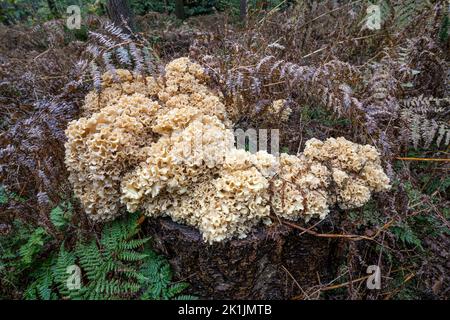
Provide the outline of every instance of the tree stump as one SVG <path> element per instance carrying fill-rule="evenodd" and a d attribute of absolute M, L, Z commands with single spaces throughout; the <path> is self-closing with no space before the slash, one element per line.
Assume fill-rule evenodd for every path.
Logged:
<path fill-rule="evenodd" d="M 206 299 L 288 299 L 297 294 L 301 294 L 302 290 L 318 284 L 319 279 L 323 283 L 331 279 L 335 271 L 333 267 L 337 242 L 328 238 L 320 238 L 306 233 L 300 234 L 300 231 L 276 222 L 270 226 L 261 226 L 256 229 L 244 239 L 234 239 L 226 242 L 209 245 L 203 241 L 200 233 L 194 228 L 178 224 L 167 218 L 149 219 L 144 228 L 153 239 L 155 249 L 166 255 L 173 269 L 176 279 L 190 282 L 189 292 Z M 324 222 L 322 226 L 322 232 L 328 232 L 331 227 Z"/>

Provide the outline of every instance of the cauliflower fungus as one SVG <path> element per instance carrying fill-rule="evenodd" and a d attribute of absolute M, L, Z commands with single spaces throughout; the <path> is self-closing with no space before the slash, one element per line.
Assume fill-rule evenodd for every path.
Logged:
<path fill-rule="evenodd" d="M 84 117 L 70 123 L 67 130 L 66 161 L 75 193 L 93 221 L 106 221 L 117 217 L 123 204 L 130 211 L 142 210 L 146 215 L 154 217 L 165 215 L 178 222 L 196 227 L 207 242 L 221 241 L 236 236 L 243 238 L 258 222 L 270 223 L 270 213 L 292 220 L 315 217 L 323 219 L 335 204 L 345 209 L 361 206 L 369 200 L 371 193 L 389 189 L 389 180 L 382 169 L 378 153 L 374 147 L 355 144 L 343 138 L 331 138 L 324 141 L 313 139 L 307 141 L 304 152 L 297 156 L 281 154 L 278 158 L 262 150 L 254 154 L 234 147 L 234 137 L 225 106 L 219 97 L 205 85 L 206 75 L 201 67 L 184 57 L 168 63 L 164 76 L 156 80 L 150 77 L 135 79 L 129 71 L 119 69 L 114 77 L 108 73 L 103 75 L 103 92 L 92 92 L 87 95 L 84 107 Z M 279 99 L 273 103 L 273 112 L 288 118 L 290 109 L 283 109 L 284 101 Z"/>
<path fill-rule="evenodd" d="M 292 109 L 286 106 L 286 100 L 282 99 L 280 99 L 272 102 L 272 103 L 267 110 L 269 114 L 279 118 L 282 122 L 284 122 L 288 120 L 291 113 L 292 113 Z"/>

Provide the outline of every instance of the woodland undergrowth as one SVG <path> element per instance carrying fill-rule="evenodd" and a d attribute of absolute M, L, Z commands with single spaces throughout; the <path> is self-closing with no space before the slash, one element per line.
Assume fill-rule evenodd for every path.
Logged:
<path fill-rule="evenodd" d="M 173 280 L 166 260 L 151 250 L 151 240 L 140 235 L 141 218 L 137 216 L 100 226 L 91 225 L 73 195 L 64 164 L 64 131 L 68 122 L 79 117 L 79 108 L 86 93 L 93 88 L 101 92 L 100 74 L 122 67 L 131 70 L 134 76 L 159 75 L 165 62 L 186 54 L 204 67 L 210 78 L 210 85 L 222 94 L 226 104 L 232 106 L 232 119 L 238 128 L 278 128 L 281 135 L 281 151 L 295 154 L 303 149 L 305 141 L 313 137 L 321 139 L 342 136 L 357 143 L 374 145 L 382 155 L 383 164 L 393 183 L 392 189 L 377 196 L 361 209 L 345 212 L 335 211 L 327 217 L 335 228 L 329 237 L 338 238 L 343 258 L 334 281 L 306 288 L 295 299 L 379 299 L 448 298 L 450 294 L 450 258 L 449 166 L 450 42 L 448 34 L 448 4 L 444 1 L 379 1 L 384 16 L 379 31 L 365 28 L 367 1 L 342 2 L 330 1 L 303 1 L 266 10 L 250 12 L 246 24 L 225 12 L 191 18 L 181 25 L 165 14 L 153 13 L 151 22 L 143 17 L 137 17 L 139 31 L 135 33 L 120 29 L 103 18 L 92 16 L 82 30 L 76 32 L 65 29 L 63 20 L 52 20 L 32 28 L 18 25 L 1 27 L 0 62 L 0 297 L 42 299 L 175 298 L 184 290 L 186 285 Z M 64 285 L 66 267 L 75 263 L 83 269 L 82 289 L 68 292 Z M 367 265 L 379 264 L 382 270 L 382 290 L 368 290 L 365 285 Z M 276 99 L 286 99 L 285 107 L 293 110 L 287 120 L 280 115 L 267 117 L 268 106 Z M 316 235 L 314 224 L 308 232 Z"/>

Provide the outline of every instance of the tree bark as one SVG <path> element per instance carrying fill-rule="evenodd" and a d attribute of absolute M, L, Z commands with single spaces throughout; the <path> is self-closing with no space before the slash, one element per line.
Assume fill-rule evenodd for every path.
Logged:
<path fill-rule="evenodd" d="M 240 17 L 241 21 L 245 24 L 247 19 L 247 12 L 248 8 L 247 4 L 247 0 L 240 0 Z"/>
<path fill-rule="evenodd" d="M 175 0 L 175 14 L 177 18 L 182 20 L 186 18 L 185 13 L 183 0 Z"/>
<path fill-rule="evenodd" d="M 154 247 L 168 258 L 177 280 L 190 282 L 189 293 L 208 299 L 286 299 L 303 292 L 301 290 L 318 284 L 318 276 L 323 283 L 332 279 L 335 273 L 335 255 L 337 241 L 326 238 L 319 238 L 306 233 L 300 235 L 299 231 L 276 222 L 271 226 L 261 226 L 244 239 L 236 239 L 211 245 L 204 242 L 199 232 L 191 227 L 178 224 L 167 218 L 149 219 L 144 226 L 145 232 L 152 237 Z M 330 226 L 325 226 L 323 232 L 330 231 Z"/>
<path fill-rule="evenodd" d="M 108 0 L 107 5 L 107 12 L 109 17 L 115 25 L 119 26 L 125 31 L 127 31 L 127 26 L 132 30 L 130 31 L 135 31 L 135 26 L 134 17 L 127 0 Z"/>

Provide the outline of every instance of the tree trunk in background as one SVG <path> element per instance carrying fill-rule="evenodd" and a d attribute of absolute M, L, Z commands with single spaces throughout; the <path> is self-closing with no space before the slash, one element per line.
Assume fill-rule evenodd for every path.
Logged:
<path fill-rule="evenodd" d="M 169 0 L 165 0 L 164 3 L 165 4 L 164 9 L 164 13 L 168 14 L 169 12 Z"/>
<path fill-rule="evenodd" d="M 210 245 L 204 242 L 199 232 L 194 228 L 178 224 L 167 218 L 148 219 L 143 226 L 144 233 L 152 237 L 153 247 L 167 257 L 173 269 L 176 279 L 189 282 L 189 293 L 208 299 L 285 299 L 302 294 L 301 286 L 304 290 L 318 284 L 319 278 L 322 283 L 332 280 L 336 273 L 338 245 L 339 241 L 328 238 L 320 238 L 280 224 L 275 222 L 270 226 L 261 226 L 257 228 L 244 239 L 235 239 Z M 330 224 L 323 223 L 320 232 L 329 232 L 333 229 Z"/>
<path fill-rule="evenodd" d="M 175 14 L 178 19 L 185 19 L 185 15 L 184 6 L 183 0 L 175 0 Z"/>
<path fill-rule="evenodd" d="M 240 0 L 240 18 L 243 23 L 246 23 L 247 17 L 247 12 L 248 8 L 247 4 L 247 0 Z"/>
<path fill-rule="evenodd" d="M 134 32 L 135 30 L 135 26 L 134 17 L 132 13 L 129 5 L 128 0 L 107 0 L 107 12 L 109 17 L 113 22 L 116 25 L 127 31 L 126 25 Z M 126 20 L 126 24 L 122 22 Z"/>

